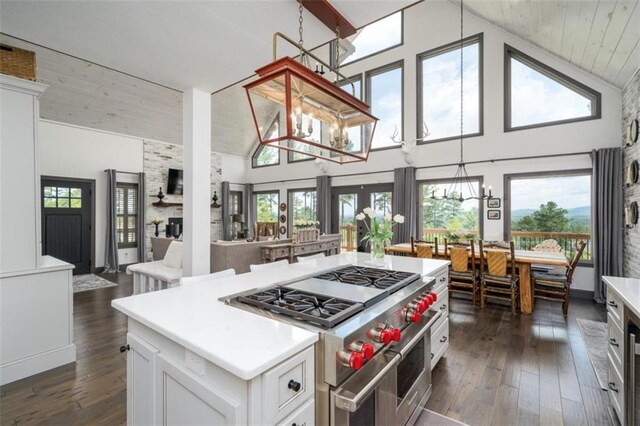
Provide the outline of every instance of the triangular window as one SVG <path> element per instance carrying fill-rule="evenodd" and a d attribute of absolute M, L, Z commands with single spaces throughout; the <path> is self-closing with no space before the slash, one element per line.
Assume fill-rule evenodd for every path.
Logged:
<path fill-rule="evenodd" d="M 252 168 L 276 165 L 280 164 L 280 149 L 271 146 L 263 145 L 259 145 L 252 157 Z M 274 119 L 270 127 L 264 135 L 263 139 L 271 139 L 279 136 L 279 113 Z"/>

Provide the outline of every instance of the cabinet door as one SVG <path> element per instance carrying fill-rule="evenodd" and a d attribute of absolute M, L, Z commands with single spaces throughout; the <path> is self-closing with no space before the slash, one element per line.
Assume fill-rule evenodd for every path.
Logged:
<path fill-rule="evenodd" d="M 211 384 L 196 376 L 174 361 L 160 353 L 157 358 L 156 395 L 156 418 L 158 424 L 167 425 L 226 425 L 241 424 L 243 420 L 241 404 L 222 392 Z"/>
<path fill-rule="evenodd" d="M 133 334 L 129 333 L 127 336 L 127 343 L 129 347 L 127 354 L 127 425 L 152 425 L 156 423 L 154 416 L 155 412 L 154 408 L 155 376 L 156 358 L 158 353 L 157 349 Z"/>

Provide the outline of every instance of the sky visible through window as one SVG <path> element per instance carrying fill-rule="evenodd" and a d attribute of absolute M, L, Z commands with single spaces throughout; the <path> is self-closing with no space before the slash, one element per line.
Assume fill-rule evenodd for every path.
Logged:
<path fill-rule="evenodd" d="M 342 63 L 344 65 L 384 49 L 400 44 L 402 40 L 402 12 L 398 12 L 385 18 L 364 27 L 356 33 L 353 37 L 349 39 L 355 48 L 355 52 L 343 60 Z"/>
<path fill-rule="evenodd" d="M 370 76 L 370 91 L 371 97 L 370 102 L 372 114 L 379 119 L 377 124 L 372 143 L 372 149 L 382 148 L 392 146 L 399 146 L 391 140 L 395 128 L 399 129 L 397 134 L 402 135 L 402 68 L 399 67 L 382 73 Z"/>
<path fill-rule="evenodd" d="M 422 103 L 423 119 L 431 134 L 426 140 L 436 140 L 460 135 L 460 48 L 453 50 L 423 60 L 422 69 Z M 478 133 L 480 128 L 479 111 L 479 43 L 475 43 L 464 48 L 464 134 Z"/>
<path fill-rule="evenodd" d="M 592 104 L 591 100 L 515 59 L 511 57 L 511 127 L 517 127 L 583 117 L 589 117 L 592 113 Z"/>

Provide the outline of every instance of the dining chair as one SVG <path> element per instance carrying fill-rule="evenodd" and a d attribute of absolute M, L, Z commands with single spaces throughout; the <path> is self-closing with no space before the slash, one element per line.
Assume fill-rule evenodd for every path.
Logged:
<path fill-rule="evenodd" d="M 416 240 L 412 235 L 411 240 L 411 252 L 413 257 L 421 258 L 425 258 L 429 259 L 438 258 L 438 241 L 437 236 L 432 242 L 421 240 Z"/>
<path fill-rule="evenodd" d="M 572 278 L 579 261 L 586 246 L 585 241 L 580 241 L 576 251 L 571 261 L 564 274 L 553 273 L 549 272 L 533 272 L 532 278 L 534 293 L 534 299 L 541 299 L 555 301 L 563 303 L 563 316 L 568 314 L 570 286 L 572 282 Z"/>
<path fill-rule="evenodd" d="M 484 245 L 483 241 L 479 241 L 481 289 L 480 305 L 484 306 L 488 299 L 502 300 L 510 302 L 512 314 L 515 314 L 519 295 L 518 276 L 515 264 L 515 244 L 510 240 L 508 250 L 500 249 L 487 249 Z"/>
<path fill-rule="evenodd" d="M 252 272 L 261 271 L 278 268 L 289 264 L 288 260 L 284 259 L 279 261 L 272 262 L 261 264 L 251 264 L 250 267 L 250 271 Z"/>
<path fill-rule="evenodd" d="M 472 304 L 476 304 L 478 297 L 478 277 L 476 271 L 476 260 L 473 240 L 471 241 L 469 250 L 465 247 L 452 247 L 450 253 L 450 259 L 451 263 L 449 269 L 449 296 L 455 293 L 466 294 L 471 294 L 472 299 Z"/>

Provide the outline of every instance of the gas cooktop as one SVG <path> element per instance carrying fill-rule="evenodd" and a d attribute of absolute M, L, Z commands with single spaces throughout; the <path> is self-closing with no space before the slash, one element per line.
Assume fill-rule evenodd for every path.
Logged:
<path fill-rule="evenodd" d="M 420 274 L 398 271 L 388 270 L 357 266 L 352 265 L 324 273 L 315 277 L 316 279 L 341 282 L 342 283 L 384 290 L 389 294 L 391 294 L 419 278 Z"/>

